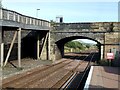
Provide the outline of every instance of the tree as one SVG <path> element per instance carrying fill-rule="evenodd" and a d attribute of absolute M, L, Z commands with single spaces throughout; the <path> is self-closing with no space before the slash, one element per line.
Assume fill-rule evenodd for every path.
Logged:
<path fill-rule="evenodd" d="M 71 42 L 66 43 L 65 46 L 71 48 L 75 48 L 75 43 L 71 41 Z"/>
<path fill-rule="evenodd" d="M 86 44 L 86 46 L 88 49 L 92 46 L 90 44 Z"/>
<path fill-rule="evenodd" d="M 65 46 L 71 48 L 75 49 L 76 50 L 80 49 L 78 50 L 84 50 L 84 48 L 83 44 L 77 41 L 72 41 L 67 43 L 66 42 Z"/>

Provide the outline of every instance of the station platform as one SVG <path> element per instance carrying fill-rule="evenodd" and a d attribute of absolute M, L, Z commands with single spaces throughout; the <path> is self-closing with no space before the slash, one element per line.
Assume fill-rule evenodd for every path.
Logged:
<path fill-rule="evenodd" d="M 116 67 L 102 66 L 91 66 L 90 71 L 87 78 L 85 85 L 84 90 L 120 90 L 120 67 Z"/>

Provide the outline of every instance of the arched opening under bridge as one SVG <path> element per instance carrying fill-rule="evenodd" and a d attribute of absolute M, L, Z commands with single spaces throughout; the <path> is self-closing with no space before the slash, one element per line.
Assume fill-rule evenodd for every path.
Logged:
<path fill-rule="evenodd" d="M 74 36 L 70 37 L 67 37 L 60 40 L 56 42 L 57 49 L 56 58 L 59 58 L 57 59 L 62 58 L 67 58 L 71 57 L 70 53 L 83 54 L 85 55 L 86 52 L 86 55 L 89 51 L 89 53 L 92 52 L 96 53 L 96 57 L 97 55 L 96 59 L 97 61 L 100 60 L 101 56 L 101 42 L 100 44 L 99 40 L 96 40 L 91 38 L 80 36 Z M 71 48 L 66 47 L 66 44 L 72 41 L 73 42 L 77 42 L 75 41 L 82 43 L 78 40 L 84 40 L 85 39 L 90 40 L 96 42 L 94 43 L 96 44 L 92 45 L 96 47 L 92 47 L 88 49 L 86 49 L 87 47 L 86 48 L 85 46 L 85 50 L 77 49 L 75 46 L 75 50 Z M 79 59 L 83 59 L 85 57 L 83 56 Z M 74 57 L 73 55 L 72 57 Z"/>

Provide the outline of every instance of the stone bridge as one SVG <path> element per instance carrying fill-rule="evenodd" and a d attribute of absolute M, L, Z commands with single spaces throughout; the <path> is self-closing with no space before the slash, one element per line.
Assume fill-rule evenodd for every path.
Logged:
<path fill-rule="evenodd" d="M 120 26 L 119 28 L 120 23 L 118 22 L 96 22 L 92 23 L 93 22 L 89 23 L 58 23 L 54 26 L 54 30 L 51 31 L 53 32 L 51 32 L 53 36 L 54 40 L 53 42 L 54 42 L 57 49 L 55 50 L 57 51 L 56 54 L 58 58 L 63 57 L 64 55 L 64 44 L 68 42 L 69 41 L 76 39 L 89 39 L 94 41 L 98 43 L 99 47 L 100 57 L 102 59 L 106 59 L 106 53 L 110 52 L 110 51 L 114 52 L 114 53 L 117 57 L 119 54 L 120 45 L 119 47 L 120 41 Z"/>

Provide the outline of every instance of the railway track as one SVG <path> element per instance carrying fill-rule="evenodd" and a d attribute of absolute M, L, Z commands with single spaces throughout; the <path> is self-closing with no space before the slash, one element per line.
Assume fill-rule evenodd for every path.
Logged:
<path fill-rule="evenodd" d="M 75 78 L 75 76 L 81 72 L 84 72 L 85 68 L 88 66 L 88 62 L 84 60 L 82 61 L 78 60 L 66 59 L 63 61 L 52 65 L 46 66 L 44 66 L 40 68 L 36 68 L 33 70 L 28 71 L 25 73 L 18 75 L 16 75 L 16 76 L 4 79 L 2 84 L 2 88 L 6 89 L 23 88 L 67 88 L 73 80 L 69 80 L 72 78 L 71 77 Z M 67 82 L 69 81 L 69 84 L 66 84 L 66 82 Z M 88 57 L 87 55 L 86 59 Z"/>
<path fill-rule="evenodd" d="M 75 71 L 77 72 L 73 74 L 73 75 L 61 88 L 69 89 L 73 88 L 71 89 L 78 90 L 82 90 L 83 89 L 86 78 L 89 71 L 90 66 L 93 58 L 95 54 L 93 53 L 91 53 L 87 56 L 86 56 L 80 64 L 80 66 L 79 66 L 77 71 Z M 86 63 L 86 59 L 89 58 L 90 56 L 90 61 Z"/>
<path fill-rule="evenodd" d="M 50 66 L 48 66 L 48 65 L 41 68 L 37 68 L 33 70 L 31 70 L 25 73 L 18 75 L 17 75 L 13 77 L 8 78 L 4 80 L 3 81 L 3 86 L 2 84 L 3 88 L 7 87 L 8 88 L 16 87 L 17 88 L 23 85 L 24 84 L 26 84 L 24 83 L 30 80 L 31 77 L 31 79 L 39 76 L 39 74 L 44 73 L 46 70 L 46 73 L 48 71 L 54 72 L 54 70 L 56 70 L 61 67 L 62 67 L 67 64 L 73 61 L 69 61 L 65 60 L 65 61 L 54 64 Z M 51 68 L 52 70 L 53 71 L 50 70 Z M 48 74 L 49 73 L 51 72 L 48 72 Z M 15 83 L 18 82 L 20 83 Z"/>

